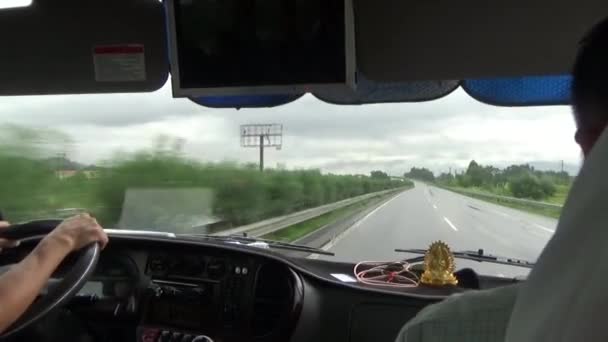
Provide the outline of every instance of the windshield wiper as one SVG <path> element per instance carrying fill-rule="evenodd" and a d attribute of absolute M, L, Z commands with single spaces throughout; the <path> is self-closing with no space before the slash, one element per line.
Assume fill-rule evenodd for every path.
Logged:
<path fill-rule="evenodd" d="M 532 268 L 535 264 L 535 263 L 520 259 L 497 256 L 489 254 L 485 254 L 483 249 L 479 249 L 478 251 L 462 251 L 452 252 L 455 258 L 471 260 L 481 262 L 487 262 L 528 268 Z M 395 249 L 395 252 L 402 252 L 407 253 L 420 254 L 424 255 L 427 251 L 423 249 Z M 409 262 L 416 262 L 425 260 L 423 256 L 406 260 Z"/>
<path fill-rule="evenodd" d="M 259 238 L 254 238 L 241 235 L 233 235 L 223 236 L 204 234 L 180 234 L 177 236 L 188 236 L 229 243 L 260 248 L 271 248 L 305 252 L 313 254 L 318 254 L 334 256 L 334 253 L 326 251 L 322 249 L 308 246 L 290 243 Z"/>

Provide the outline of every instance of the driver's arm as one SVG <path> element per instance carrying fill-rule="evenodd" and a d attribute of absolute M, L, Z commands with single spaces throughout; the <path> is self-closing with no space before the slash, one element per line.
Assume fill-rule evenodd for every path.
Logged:
<path fill-rule="evenodd" d="M 70 253 L 94 242 L 100 242 L 102 249 L 107 244 L 108 240 L 107 236 L 96 220 L 87 214 L 81 214 L 64 221 L 45 237 L 29 255 L 5 273 L 0 276 L 0 333 L 4 331 L 23 314 L 32 303 L 44 287 L 53 272 L 66 256 Z M 5 246 L 10 243 L 6 241 L 0 241 Z M 7 223 L 0 223 L 6 227 Z"/>

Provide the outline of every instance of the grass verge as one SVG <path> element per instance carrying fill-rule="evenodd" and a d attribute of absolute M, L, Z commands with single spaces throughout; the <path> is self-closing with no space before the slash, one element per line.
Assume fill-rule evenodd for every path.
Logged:
<path fill-rule="evenodd" d="M 491 203 L 539 215 L 558 219 L 561 213 L 561 208 L 545 206 L 519 202 L 515 200 L 511 200 L 502 198 L 493 198 L 491 193 L 485 193 L 468 191 L 457 188 L 450 187 L 446 187 L 446 189 L 466 196 L 482 200 Z"/>
<path fill-rule="evenodd" d="M 369 206 L 373 202 L 378 202 L 383 195 L 382 195 L 367 199 L 333 211 L 311 219 L 285 228 L 275 232 L 264 235 L 263 238 L 272 240 L 288 242 L 292 242 L 309 234 L 333 222 L 337 221 L 364 209 Z M 403 188 L 404 191 L 412 188 L 414 186 Z"/>

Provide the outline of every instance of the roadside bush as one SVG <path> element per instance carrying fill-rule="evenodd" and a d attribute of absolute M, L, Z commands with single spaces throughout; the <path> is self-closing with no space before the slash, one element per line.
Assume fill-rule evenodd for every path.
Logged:
<path fill-rule="evenodd" d="M 557 190 L 555 184 L 551 182 L 552 181 L 545 179 L 540 180 L 540 185 L 544 195 L 544 197 L 550 197 L 554 196 Z"/>
<path fill-rule="evenodd" d="M 516 165 L 511 165 L 503 169 L 492 166 L 483 166 L 472 160 L 465 172 L 455 174 L 447 173 L 443 173 L 437 178 L 436 182 L 441 185 L 451 187 L 459 187 L 505 196 L 514 196 L 520 198 L 526 198 L 538 200 L 560 201 L 560 197 L 562 202 L 572 183 L 573 177 L 564 171 L 545 171 L 537 170 L 532 166 L 528 164 Z"/>
<path fill-rule="evenodd" d="M 172 142 L 166 137 L 159 137 L 151 150 L 129 155 L 122 154 L 100 165 L 91 166 L 81 165 L 66 158 L 71 139 L 57 132 L 0 126 L 5 133 L 0 136 L 0 211 L 13 222 L 58 216 L 57 209 L 80 208 L 92 211 L 104 226 L 116 228 L 124 211 L 128 211 L 128 222 L 142 223 L 140 228 L 160 227 L 169 222 L 176 222 L 172 211 L 181 212 L 178 222 L 187 222 L 190 213 L 217 217 L 233 225 L 241 225 L 345 199 L 366 193 L 403 186 L 408 183 L 393 180 L 382 171 L 375 171 L 374 177 L 362 176 L 322 174 L 320 170 L 267 170 L 261 174 L 255 164 L 217 163 L 201 163 L 182 157 L 179 141 Z M 90 167 L 95 170 L 94 176 L 80 172 Z M 125 196 L 133 196 L 128 199 L 129 208 L 125 208 Z M 69 176 L 58 177 L 67 171 Z M 192 226 L 206 223 L 194 222 Z"/>
<path fill-rule="evenodd" d="M 520 198 L 528 198 L 536 200 L 540 200 L 546 196 L 540 181 L 535 177 L 531 175 L 527 174 L 514 179 L 510 183 L 510 189 L 513 195 L 514 196 Z"/>
<path fill-rule="evenodd" d="M 234 164 L 201 164 L 178 157 L 154 154 L 140 154 L 130 159 L 117 160 L 100 175 L 97 181 L 97 197 L 100 202 L 101 211 L 98 215 L 106 225 L 113 226 L 118 222 L 124 205 L 123 201 L 127 189 L 142 188 L 204 188 L 212 190 L 214 197 L 212 214 L 236 226 L 246 224 L 308 208 L 314 207 L 370 192 L 374 192 L 406 185 L 406 183 L 383 178 L 379 179 L 363 176 L 324 175 L 318 170 L 299 170 L 295 171 L 277 170 L 267 170 L 263 173 L 251 168 Z"/>
<path fill-rule="evenodd" d="M 0 211 L 5 218 L 14 222 L 18 222 L 35 218 L 47 218 L 53 215 L 56 209 L 90 206 L 94 205 L 91 196 L 95 189 L 91 181 L 80 175 L 65 179 L 59 179 L 49 165 L 42 160 L 12 155 L 5 153 L 0 148 Z"/>

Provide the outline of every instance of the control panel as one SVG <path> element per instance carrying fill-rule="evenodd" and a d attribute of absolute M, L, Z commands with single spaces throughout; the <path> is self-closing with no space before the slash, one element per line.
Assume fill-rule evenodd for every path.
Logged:
<path fill-rule="evenodd" d="M 149 327 L 140 327 L 138 330 L 138 342 L 214 342 L 211 338 L 205 335 L 196 334 L 195 332 L 191 332 L 178 330 L 169 330 L 157 328 Z"/>
<path fill-rule="evenodd" d="M 140 331 L 138 341 L 211 341 L 215 340 L 226 342 L 246 340 L 251 333 L 251 323 L 253 308 L 256 270 L 258 266 L 253 258 L 229 255 L 196 255 L 185 250 L 177 252 L 162 252 L 149 256 L 146 267 L 146 273 L 150 278 L 149 292 L 144 305 L 144 314 L 140 323 Z"/>

